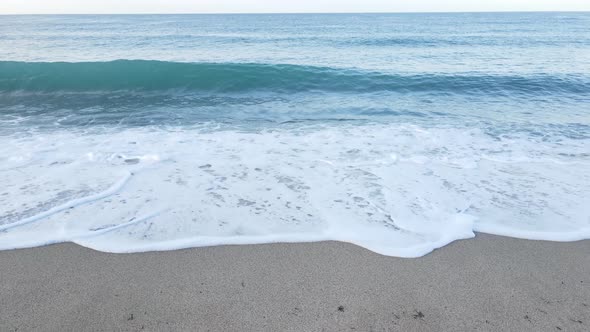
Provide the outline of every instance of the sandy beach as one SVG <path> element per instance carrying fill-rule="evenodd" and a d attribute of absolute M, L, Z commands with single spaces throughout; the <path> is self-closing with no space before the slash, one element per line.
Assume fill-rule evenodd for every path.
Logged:
<path fill-rule="evenodd" d="M 590 241 L 571 243 L 538 242 L 483 235 L 478 235 L 476 239 L 456 242 L 420 259 L 403 259 L 381 256 L 353 245 L 342 243 L 282 244 L 201 248 L 171 252 L 118 255 L 98 252 L 72 244 L 63 244 L 40 248 L 0 252 L 0 331 L 127 331 L 150 330 L 244 331 L 446 331 L 454 330 L 515 331 L 587 331 L 590 327 Z"/>
<path fill-rule="evenodd" d="M 0 332 L 45 331 L 359 331 L 557 331 L 590 331 L 590 28 L 590 0 L 391 1 L 145 0 L 140 1 L 0 0 Z"/>

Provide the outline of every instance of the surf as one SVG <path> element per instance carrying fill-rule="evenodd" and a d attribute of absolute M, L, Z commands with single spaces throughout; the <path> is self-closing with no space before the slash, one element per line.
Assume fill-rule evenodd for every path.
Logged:
<path fill-rule="evenodd" d="M 271 91 L 281 93 L 293 93 L 315 91 L 354 93 L 381 92 L 440 94 L 539 96 L 546 94 L 590 95 L 590 77 L 582 74 L 552 75 L 548 74 L 508 75 L 496 75 L 477 73 L 457 73 L 453 74 L 435 73 L 408 74 L 370 71 L 352 68 L 338 68 L 283 64 L 249 63 L 194 63 L 142 60 L 117 60 L 102 62 L 26 62 L 0 61 L 0 93 L 79 93 L 83 92 L 106 93 L 116 91 L 176 91 L 222 93 L 246 93 L 256 91 Z"/>
<path fill-rule="evenodd" d="M 590 158 L 587 154 L 588 141 L 563 137 L 552 141 L 526 136 L 492 137 L 478 129 L 400 124 L 381 124 L 365 125 L 342 124 L 338 126 L 325 125 L 312 128 L 285 128 L 252 132 L 190 128 L 163 129 L 147 128 L 104 129 L 91 132 L 65 130 L 4 138 L 0 151 L 0 180 L 11 195 L 0 194 L 0 250 L 37 246 L 68 241 L 107 252 L 132 252 L 176 249 L 209 245 L 337 240 L 354 243 L 382 254 L 403 257 L 419 257 L 456 240 L 472 237 L 475 231 L 507 236 L 556 241 L 575 241 L 590 237 L 589 209 L 584 201 L 590 192 Z"/>

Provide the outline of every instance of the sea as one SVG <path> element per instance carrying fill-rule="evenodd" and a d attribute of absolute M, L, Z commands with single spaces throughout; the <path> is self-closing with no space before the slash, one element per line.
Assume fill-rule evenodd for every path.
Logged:
<path fill-rule="evenodd" d="M 590 238 L 590 13 L 555 12 L 536 13 L 141 15 L 0 16 L 0 250 L 70 242 L 101 251 L 120 253 L 168 250 L 217 245 L 329 241 L 350 242 L 383 255 L 417 258 L 457 240 L 472 238 L 478 232 L 533 240 L 574 241 Z"/>

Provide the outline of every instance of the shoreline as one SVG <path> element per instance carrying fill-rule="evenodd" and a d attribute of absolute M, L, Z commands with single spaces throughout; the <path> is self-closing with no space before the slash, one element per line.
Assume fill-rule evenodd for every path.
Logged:
<path fill-rule="evenodd" d="M 252 330 L 403 331 L 478 330 L 583 331 L 590 329 L 590 240 L 568 243 L 522 240 L 477 233 L 476 239 L 457 241 L 421 258 L 408 259 L 383 256 L 351 244 L 336 242 L 205 247 L 175 251 L 128 254 L 103 253 L 70 243 L 0 252 L 0 331 L 41 330 L 121 330 L 125 331 L 154 330 Z"/>

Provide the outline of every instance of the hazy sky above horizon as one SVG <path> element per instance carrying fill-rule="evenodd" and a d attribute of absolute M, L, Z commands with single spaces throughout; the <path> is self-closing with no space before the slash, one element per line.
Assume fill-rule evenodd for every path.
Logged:
<path fill-rule="evenodd" d="M 299 0 L 285 1 L 253 0 L 83 0 L 0 0 L 0 14 L 84 13 L 239 13 L 292 12 L 400 12 L 445 11 L 590 11 L 590 0 L 482 0 L 478 1 L 470 0 L 414 0 L 410 1 L 382 0 Z"/>

